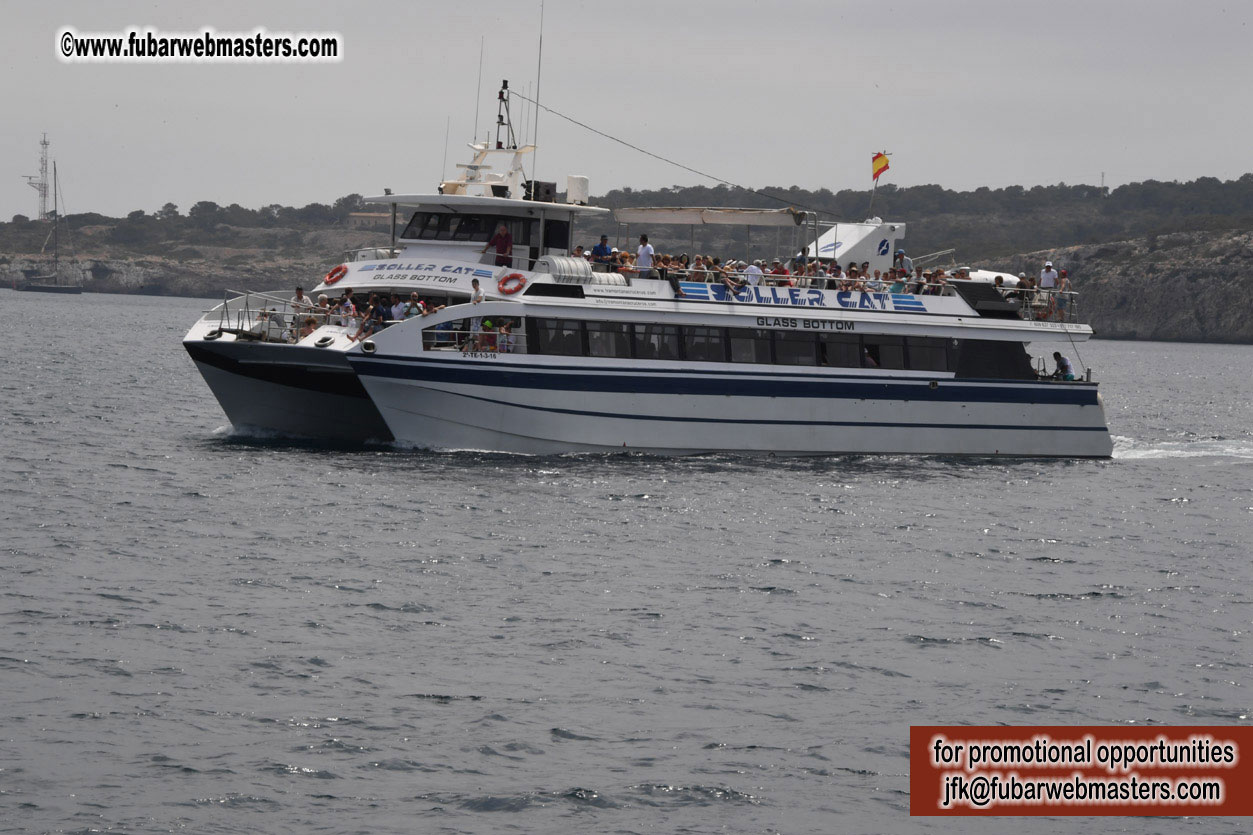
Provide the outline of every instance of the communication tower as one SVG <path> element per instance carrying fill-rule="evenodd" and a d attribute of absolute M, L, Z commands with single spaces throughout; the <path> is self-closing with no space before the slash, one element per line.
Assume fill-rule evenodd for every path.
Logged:
<path fill-rule="evenodd" d="M 45 132 L 40 143 L 41 147 L 40 169 L 38 175 L 25 175 L 29 185 L 37 191 L 39 202 L 37 220 L 46 221 L 50 219 L 48 208 L 49 183 L 48 176 L 48 149 L 50 144 Z"/>

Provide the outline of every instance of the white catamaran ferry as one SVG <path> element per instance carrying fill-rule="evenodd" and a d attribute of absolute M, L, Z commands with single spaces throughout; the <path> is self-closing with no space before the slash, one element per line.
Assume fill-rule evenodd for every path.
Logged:
<path fill-rule="evenodd" d="M 322 437 L 396 439 L 425 447 L 537 453 L 628 450 L 670 454 L 734 451 L 798 454 L 863 453 L 1109 457 L 1112 445 L 1097 384 L 1089 379 L 1056 379 L 1040 376 L 1026 344 L 1050 353 L 1091 337 L 1087 325 L 1032 316 L 1030 302 L 1013 302 L 987 282 L 953 281 L 939 295 L 841 290 L 825 286 L 767 286 L 767 281 L 737 289 L 672 271 L 667 280 L 594 270 L 586 260 L 571 255 L 571 226 L 580 217 L 606 213 L 586 204 L 586 179 L 571 177 L 566 204 L 551 202 L 551 184 L 523 180 L 522 159 L 533 147 L 516 148 L 505 118 L 506 139 L 473 145 L 475 157 L 459 179 L 443 182 L 437 193 L 370 198 L 413 211 L 392 257 L 349 262 L 336 269 L 312 292 L 419 292 L 429 311 L 352 341 L 353 329 L 329 319 L 292 345 L 266 336 L 273 320 L 253 315 L 247 299 L 205 315 L 184 341 L 232 420 Z M 856 237 L 888 259 L 904 226 L 871 222 Z M 511 258 L 499 265 L 487 242 L 502 222 L 514 240 Z M 772 226 L 801 212 L 755 213 Z M 618 219 L 636 223 L 648 217 L 635 208 Z M 490 171 L 490 159 L 507 159 L 505 174 Z M 224 327 L 223 310 L 244 326 Z M 507 118 L 508 86 L 499 97 Z M 733 221 L 753 223 L 749 212 Z"/>

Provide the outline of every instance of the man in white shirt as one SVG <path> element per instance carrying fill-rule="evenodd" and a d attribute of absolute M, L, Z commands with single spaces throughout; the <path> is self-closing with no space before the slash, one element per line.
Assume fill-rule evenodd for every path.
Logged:
<path fill-rule="evenodd" d="M 1054 269 L 1051 261 L 1046 261 L 1044 270 L 1041 271 L 1039 283 L 1039 288 L 1045 290 L 1052 290 L 1056 289 L 1058 282 L 1059 275 Z"/>
<path fill-rule="evenodd" d="M 654 248 L 649 244 L 647 235 L 641 235 L 639 239 L 640 243 L 637 253 L 635 268 L 638 273 L 640 278 L 651 278 L 656 277 L 653 273 L 653 266 Z"/>
<path fill-rule="evenodd" d="M 309 311 L 315 306 L 311 298 L 305 295 L 302 287 L 298 285 L 295 289 L 295 295 L 291 300 L 291 305 L 295 313 L 300 314 Z"/>
<path fill-rule="evenodd" d="M 763 274 L 761 267 L 762 262 L 756 259 L 752 264 L 744 267 L 744 275 L 749 284 L 754 286 L 758 286 L 762 280 Z M 739 263 L 744 266 L 744 261 Z"/>
<path fill-rule="evenodd" d="M 480 281 L 476 278 L 472 280 L 471 304 L 480 304 L 484 299 L 484 293 L 480 286 Z M 470 324 L 471 334 L 477 334 L 481 331 L 482 317 L 472 317 Z"/>

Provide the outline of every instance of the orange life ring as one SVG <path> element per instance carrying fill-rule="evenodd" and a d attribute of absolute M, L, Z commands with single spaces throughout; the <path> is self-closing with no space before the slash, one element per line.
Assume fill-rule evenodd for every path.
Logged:
<path fill-rule="evenodd" d="M 324 284 L 329 286 L 334 284 L 344 277 L 348 273 L 348 269 L 346 265 L 341 264 L 328 272 L 324 279 Z"/>
<path fill-rule="evenodd" d="M 502 294 L 509 295 L 516 293 L 525 287 L 527 280 L 521 273 L 514 272 L 501 278 L 498 283 L 498 289 Z"/>

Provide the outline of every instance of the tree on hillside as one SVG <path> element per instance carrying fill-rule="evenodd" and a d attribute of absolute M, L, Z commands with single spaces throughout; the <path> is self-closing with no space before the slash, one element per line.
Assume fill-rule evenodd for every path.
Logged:
<path fill-rule="evenodd" d="M 189 211 L 188 216 L 196 225 L 202 228 L 210 228 L 218 222 L 218 216 L 220 212 L 220 208 L 216 203 L 209 201 L 196 202 Z"/>
<path fill-rule="evenodd" d="M 345 221 L 350 213 L 359 212 L 366 210 L 362 195 L 354 193 L 347 195 L 336 200 L 333 205 L 332 210 L 337 219 Z"/>
<path fill-rule="evenodd" d="M 179 217 L 178 207 L 171 202 L 167 202 L 154 215 L 160 220 L 172 220 Z"/>

